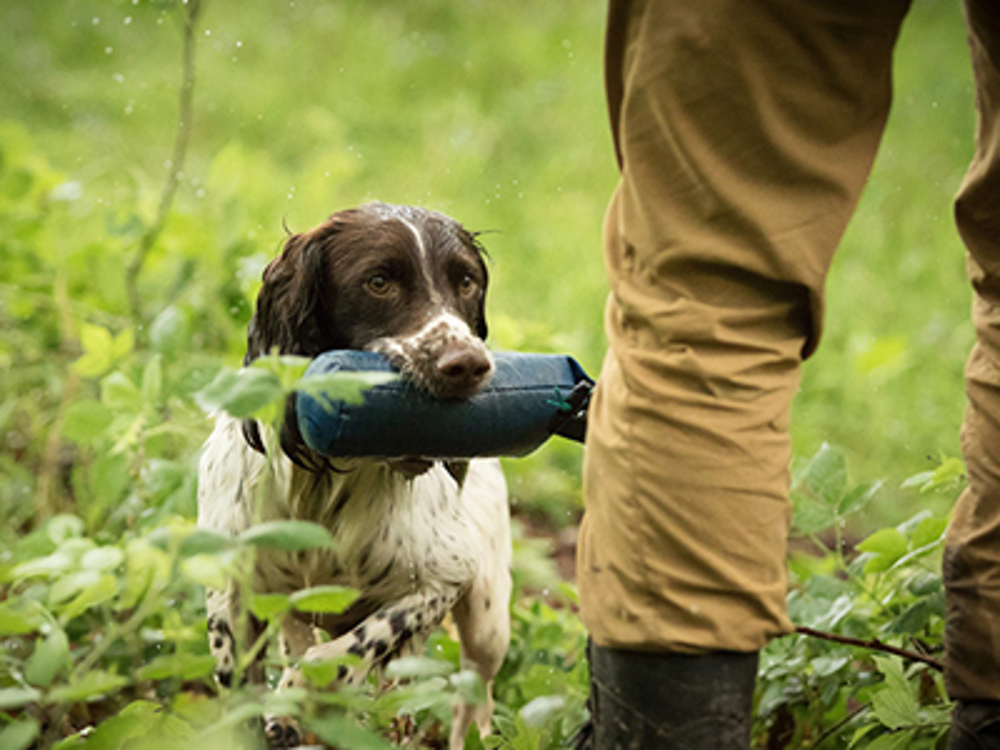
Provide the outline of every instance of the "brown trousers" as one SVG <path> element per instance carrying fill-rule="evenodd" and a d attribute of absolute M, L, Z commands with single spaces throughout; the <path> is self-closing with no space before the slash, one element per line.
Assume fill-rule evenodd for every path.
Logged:
<path fill-rule="evenodd" d="M 586 511 L 581 531 L 578 569 L 583 620 L 598 645 L 695 653 L 713 650 L 753 651 L 792 628 L 785 610 L 791 403 L 799 382 L 800 365 L 820 340 L 827 269 L 869 173 L 890 107 L 892 51 L 910 0 L 611 0 L 605 62 L 609 105 L 621 176 L 605 222 L 605 256 L 611 288 L 605 316 L 610 345 L 593 403 L 584 470 Z M 1000 117 L 1000 6 L 993 0 L 966 0 L 978 100 L 977 152 L 955 206 L 959 228 L 968 248 L 978 342 L 968 367 L 968 412 L 963 438 L 970 483 L 956 510 L 946 551 L 948 679 L 953 698 L 1000 698 Z"/>

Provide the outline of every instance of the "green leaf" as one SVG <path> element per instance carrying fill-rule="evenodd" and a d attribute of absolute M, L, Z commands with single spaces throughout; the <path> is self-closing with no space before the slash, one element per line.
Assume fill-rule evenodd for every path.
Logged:
<path fill-rule="evenodd" d="M 30 747 L 41 731 L 38 723 L 34 718 L 24 717 L 4 727 L 0 734 L 0 748 L 7 750 L 25 750 Z"/>
<path fill-rule="evenodd" d="M 305 376 L 296 384 L 295 390 L 313 397 L 324 409 L 331 410 L 333 402 L 344 402 L 350 404 L 358 404 L 364 401 L 364 392 L 374 387 L 397 380 L 399 376 L 388 372 L 330 372 Z"/>
<path fill-rule="evenodd" d="M 184 577 L 198 585 L 219 590 L 225 590 L 229 579 L 229 574 L 222 560 L 217 556 L 205 554 L 198 554 L 185 558 L 180 563 L 180 570 Z"/>
<path fill-rule="evenodd" d="M 289 596 L 282 594 L 256 594 L 251 597 L 249 607 L 252 614 L 261 621 L 268 621 L 281 614 L 285 613 L 292 607 Z"/>
<path fill-rule="evenodd" d="M 238 418 L 245 418 L 257 415 L 267 407 L 282 401 L 285 395 L 279 376 L 275 373 L 266 369 L 251 367 L 236 371 L 223 368 L 209 385 L 196 393 L 194 397 L 199 406 L 207 412 L 212 413 L 222 410 Z"/>
<path fill-rule="evenodd" d="M 94 700 L 114 692 L 129 683 L 128 679 L 122 676 L 99 670 L 92 670 L 67 685 L 58 687 L 50 691 L 46 697 L 46 702 L 50 704 L 69 703 Z"/>
<path fill-rule="evenodd" d="M 71 365 L 72 369 L 79 374 L 85 377 L 94 377 L 101 374 L 111 367 L 113 363 L 113 339 L 109 330 L 103 327 L 86 323 L 81 323 L 80 330 L 80 343 L 85 353 Z"/>
<path fill-rule="evenodd" d="M 409 679 L 449 675 L 455 671 L 455 667 L 449 662 L 442 660 L 419 656 L 409 656 L 396 659 L 388 664 L 385 670 L 386 677 L 390 679 Z"/>
<path fill-rule="evenodd" d="M 485 683 L 480 675 L 475 671 L 466 669 L 450 676 L 449 682 L 464 702 L 471 705 L 485 705 L 489 699 Z"/>
<path fill-rule="evenodd" d="M 862 510 L 878 493 L 884 484 L 882 480 L 878 480 L 859 485 L 846 494 L 840 502 L 837 512 L 839 516 L 846 517 Z"/>
<path fill-rule="evenodd" d="M 47 621 L 47 613 L 41 604 L 31 599 L 16 598 L 12 600 L 0 602 L 0 635 L 21 635 L 34 632 L 40 628 L 43 623 Z"/>
<path fill-rule="evenodd" d="M 335 658 L 307 661 L 303 661 L 299 666 L 304 677 L 314 686 L 324 688 L 330 685 L 337 679 L 341 669 L 349 665 L 345 658 Z M 352 660 L 361 661 L 356 657 L 351 656 Z"/>
<path fill-rule="evenodd" d="M 112 599 L 118 593 L 118 582 L 116 576 L 109 574 L 101 574 L 93 584 L 88 586 L 67 605 L 60 610 L 60 621 L 65 624 L 92 607 Z"/>
<path fill-rule="evenodd" d="M 832 508 L 838 507 L 846 489 L 847 479 L 846 459 L 840 449 L 824 443 L 814 456 L 810 458 L 803 472 L 799 478 L 800 483 L 816 498 Z"/>
<path fill-rule="evenodd" d="M 113 418 L 113 412 L 97 400 L 85 399 L 72 403 L 67 410 L 63 424 L 62 431 L 65 437 L 77 443 L 84 444 L 90 444 L 103 434 L 110 424 Z"/>
<path fill-rule="evenodd" d="M 910 750 L 917 735 L 916 729 L 885 734 L 877 738 L 866 746 L 866 750 Z"/>
<path fill-rule="evenodd" d="M 880 689 L 872 695 L 872 707 L 873 713 L 883 725 L 890 729 L 897 729 L 916 726 L 921 723 L 920 708 L 915 689 L 906 679 L 901 660 L 895 657 L 875 656 L 874 660 L 878 670 L 886 679 Z"/>
<path fill-rule="evenodd" d="M 331 745 L 349 750 L 394 750 L 393 746 L 377 734 L 361 727 L 352 720 L 344 716 L 333 715 L 312 718 L 306 721 L 307 728 L 313 732 L 322 740 Z"/>
<path fill-rule="evenodd" d="M 215 658 L 211 655 L 202 655 L 187 653 L 177 653 L 158 657 L 137 671 L 137 678 L 143 680 L 162 680 L 170 678 L 175 678 L 183 680 L 196 680 L 211 675 L 215 667 Z"/>
<path fill-rule="evenodd" d="M 320 548 L 326 549 L 333 547 L 333 537 L 327 529 L 317 523 L 295 520 L 278 520 L 258 524 L 243 532 L 238 538 L 241 542 L 260 548 L 278 549 L 283 551 L 294 552 Z"/>
<path fill-rule="evenodd" d="M 874 556 L 865 564 L 864 570 L 866 574 L 886 571 L 900 558 L 906 554 L 909 548 L 907 539 L 899 530 L 892 528 L 886 528 L 875 532 L 857 545 L 857 549 L 870 553 Z"/>
<path fill-rule="evenodd" d="M 912 538 L 912 545 L 915 550 L 921 548 L 931 545 L 935 545 L 939 543 L 943 543 L 945 534 L 950 521 L 946 518 L 932 518 L 924 518 L 919 524 L 914 532 Z"/>
<path fill-rule="evenodd" d="M 163 397 L 163 375 L 162 358 L 158 353 L 150 358 L 143 369 L 142 382 L 142 396 L 146 403 L 156 406 L 161 404 Z"/>
<path fill-rule="evenodd" d="M 143 408 L 143 398 L 139 389 L 122 371 L 114 371 L 101 380 L 101 402 L 110 409 L 130 414 L 135 414 L 141 412 Z"/>
<path fill-rule="evenodd" d="M 816 533 L 833 525 L 836 521 L 836 512 L 832 507 L 821 501 L 815 499 L 810 495 L 794 492 L 791 494 L 793 505 L 793 526 L 798 533 L 805 536 Z"/>
<path fill-rule="evenodd" d="M 550 720 L 565 710 L 566 700 L 563 696 L 553 695 L 536 697 L 520 709 L 520 715 L 526 725 L 532 728 L 540 728 L 545 726 Z"/>
<path fill-rule="evenodd" d="M 183 538 L 178 549 L 178 554 L 182 557 L 188 557 L 201 554 L 217 554 L 231 547 L 233 543 L 232 537 L 207 528 L 199 527 Z"/>
<path fill-rule="evenodd" d="M 168 306 L 154 319 L 150 326 L 149 336 L 151 345 L 157 352 L 169 356 L 182 349 L 189 336 L 187 320 L 175 306 Z"/>
<path fill-rule="evenodd" d="M 301 590 L 291 595 L 289 599 L 293 607 L 301 612 L 320 613 L 341 613 L 357 599 L 359 592 L 355 589 L 338 586 L 329 585 L 312 587 Z"/>
<path fill-rule="evenodd" d="M 29 683 L 42 687 L 48 687 L 58 675 L 65 671 L 70 664 L 70 652 L 68 639 L 64 631 L 57 626 L 52 626 L 50 633 L 42 640 L 38 641 L 34 651 L 26 666 L 25 677 Z"/>
<path fill-rule="evenodd" d="M 8 710 L 22 707 L 30 703 L 35 702 L 41 697 L 41 693 L 37 690 L 33 688 L 12 687 L 10 688 L 0 688 L 0 710 Z"/>

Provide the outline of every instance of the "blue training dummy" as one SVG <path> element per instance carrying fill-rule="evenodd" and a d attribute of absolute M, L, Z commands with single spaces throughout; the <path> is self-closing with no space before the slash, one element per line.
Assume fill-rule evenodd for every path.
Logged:
<path fill-rule="evenodd" d="M 299 429 L 308 447 L 331 458 L 364 457 L 396 458 L 407 456 L 454 459 L 490 456 L 524 456 L 536 449 L 554 434 L 582 442 L 586 431 L 586 410 L 594 383 L 575 360 L 569 356 L 494 352 L 495 372 L 487 388 L 462 402 L 432 398 L 401 378 L 366 390 L 363 403 L 350 403 L 298 393 L 296 401 Z M 392 372 L 392 367 L 382 355 L 368 351 L 330 351 L 315 358 L 307 370 L 307 376 L 337 372 Z"/>

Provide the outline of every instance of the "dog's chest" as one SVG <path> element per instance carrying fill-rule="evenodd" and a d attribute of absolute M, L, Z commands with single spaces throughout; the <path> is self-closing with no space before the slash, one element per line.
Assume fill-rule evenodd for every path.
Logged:
<path fill-rule="evenodd" d="M 413 480 L 406 480 L 381 465 L 371 465 L 343 477 L 334 476 L 326 482 L 285 495 L 287 506 L 273 509 L 281 517 L 313 521 L 331 530 L 335 542 L 332 549 L 293 554 L 263 554 L 258 560 L 256 573 L 264 591 L 290 591 L 309 586 L 337 584 L 359 588 L 366 596 L 381 599 L 397 598 L 429 585 L 464 586 L 472 581 L 478 569 L 481 543 L 476 525 L 472 522 L 457 484 L 440 466 Z"/>

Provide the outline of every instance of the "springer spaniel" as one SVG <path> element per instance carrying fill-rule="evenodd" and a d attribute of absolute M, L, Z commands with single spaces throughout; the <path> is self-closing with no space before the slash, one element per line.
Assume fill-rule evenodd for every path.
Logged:
<path fill-rule="evenodd" d="M 505 479 L 495 459 L 453 463 L 414 458 L 331 461 L 309 451 L 297 429 L 292 395 L 280 435 L 274 435 L 256 422 L 220 415 L 200 459 L 198 525 L 236 535 L 256 522 L 278 519 L 307 519 L 330 529 L 336 546 L 302 553 L 258 552 L 254 574 L 254 591 L 289 593 L 308 586 L 336 584 L 358 588 L 360 596 L 342 615 L 315 617 L 288 616 L 281 624 L 282 648 L 288 660 L 277 690 L 305 684 L 294 663 L 353 654 L 363 658 L 363 667 L 340 667 L 337 683 L 353 683 L 409 646 L 414 647 L 451 611 L 460 637 L 463 667 L 477 669 L 489 689 L 508 648 L 511 546 Z M 446 215 L 417 208 L 374 203 L 339 212 L 313 230 L 289 237 L 281 255 L 267 267 L 249 330 L 246 363 L 273 351 L 310 357 L 331 349 L 364 349 L 384 353 L 405 377 L 430 394 L 447 399 L 464 399 L 482 390 L 493 375 L 493 359 L 483 343 L 487 332 L 484 310 L 487 275 L 482 249 L 474 235 Z M 232 584 L 227 591 L 209 591 L 207 601 L 209 639 L 220 683 L 230 685 L 236 662 L 236 624 L 254 619 L 239 612 L 238 594 Z M 484 706 L 456 706 L 450 740 L 452 750 L 463 747 L 467 729 L 474 720 L 484 735 L 491 729 L 492 697 Z M 273 747 L 295 745 L 300 739 L 292 721 L 269 718 L 264 731 Z M 316 626 L 329 632 L 326 643 L 316 640 Z M 261 679 L 259 668 L 250 670 L 250 679 Z M 263 446 L 281 446 L 268 457 Z"/>

